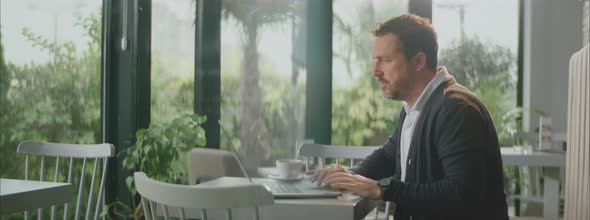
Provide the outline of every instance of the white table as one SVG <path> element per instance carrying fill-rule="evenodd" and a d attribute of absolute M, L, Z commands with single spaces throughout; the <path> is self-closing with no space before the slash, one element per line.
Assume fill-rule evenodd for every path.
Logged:
<path fill-rule="evenodd" d="M 261 219 L 278 219 L 282 220 L 297 219 L 345 219 L 355 220 L 363 218 L 376 207 L 378 201 L 357 198 L 350 200 L 346 200 L 335 198 L 319 198 L 311 199 L 303 198 L 301 199 L 276 199 L 274 205 L 266 207 L 262 207 L 260 210 Z M 238 177 L 223 177 L 211 181 L 199 184 L 201 186 L 224 186 L 249 184 L 248 178 Z M 234 219 L 253 219 L 254 213 L 253 209 L 232 209 Z M 225 210 L 208 210 L 208 219 L 226 219 Z M 189 209 L 186 214 L 187 218 L 200 218 L 200 209 Z M 274 181 L 275 180 L 263 178 L 253 178 L 254 182 Z"/>
<path fill-rule="evenodd" d="M 22 180 L 8 179 L 0 178 L 0 214 L 4 214 L 14 212 L 28 210 L 36 208 L 44 208 L 52 205 L 61 204 L 70 201 L 73 189 L 72 184 L 68 183 L 45 182 L 28 180 Z"/>
<path fill-rule="evenodd" d="M 560 193 L 559 186 L 560 182 L 559 177 L 560 168 L 565 167 L 565 153 L 553 153 L 530 150 L 520 150 L 510 147 L 502 147 L 501 152 L 502 160 L 504 165 L 529 166 L 545 167 L 544 177 L 543 206 L 543 217 L 551 219 L 559 219 L 559 203 Z"/>

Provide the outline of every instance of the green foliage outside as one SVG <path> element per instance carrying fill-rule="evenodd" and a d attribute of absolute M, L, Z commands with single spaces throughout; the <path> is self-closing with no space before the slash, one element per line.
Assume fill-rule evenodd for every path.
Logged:
<path fill-rule="evenodd" d="M 41 36 L 26 28 L 22 29 L 22 36 L 40 51 L 50 54 L 53 60 L 49 62 L 18 65 L 6 61 L 4 51 L 0 50 L 0 161 L 1 178 L 7 178 L 20 179 L 24 178 L 24 155 L 15 153 L 18 144 L 24 140 L 32 140 L 65 143 L 97 143 L 101 141 L 100 122 L 100 111 L 101 107 L 100 94 L 100 58 L 101 20 L 98 13 L 79 18 L 75 26 L 82 30 L 83 36 L 89 40 L 88 45 L 76 45 L 72 42 L 54 43 L 45 37 Z M 31 157 L 30 162 L 31 171 L 40 169 L 40 157 Z M 53 176 L 48 174 L 54 173 L 54 167 L 49 165 L 46 169 L 45 180 L 54 181 Z M 7 219 L 22 219 L 23 212 L 2 216 Z M 62 171 L 58 177 L 58 181 L 65 181 L 66 172 Z M 39 172 L 31 172 L 30 179 L 39 179 Z M 80 173 L 82 164 L 74 164 L 75 173 Z M 63 216 L 63 208 L 58 208 L 56 216 Z M 46 164 L 55 164 L 54 160 L 47 159 Z M 50 211 L 46 208 L 43 215 L 48 216 Z M 87 167 L 86 172 L 87 176 L 93 172 Z M 74 212 L 70 209 L 69 218 L 73 218 Z M 79 182 L 79 178 L 73 178 L 74 185 Z M 37 212 L 31 212 L 30 217 L 36 217 Z M 72 196 L 74 202 L 77 195 Z M 85 192 L 83 198 L 88 197 Z M 85 209 L 84 203 L 81 209 Z"/>
<path fill-rule="evenodd" d="M 54 43 L 26 28 L 22 30 L 22 36 L 34 46 L 42 51 L 50 54 L 54 58 L 52 62 L 17 65 L 5 62 L 3 55 L 2 59 L 0 106 L 0 126 L 1 176 L 7 178 L 23 178 L 24 157 L 16 154 L 16 149 L 19 143 L 24 140 L 33 140 L 66 143 L 97 143 L 101 140 L 100 121 L 100 111 L 101 107 L 100 94 L 100 52 L 101 18 L 97 15 L 92 15 L 80 19 L 76 26 L 82 29 L 85 37 L 89 39 L 90 43 L 86 45 L 76 45 L 69 41 L 59 44 Z"/>
<path fill-rule="evenodd" d="M 151 107 L 150 122 L 153 123 L 168 122 L 182 114 L 189 114 L 193 112 L 194 94 L 194 71 L 192 66 L 187 67 L 183 67 L 187 74 L 171 74 L 169 73 L 173 66 L 178 64 L 174 61 L 170 60 L 171 58 L 164 56 L 157 50 L 152 50 L 151 59 L 151 88 L 150 101 Z"/>
<path fill-rule="evenodd" d="M 371 72 L 373 67 L 372 48 L 374 40 L 371 31 L 378 19 L 389 18 L 392 12 L 399 12 L 399 5 L 389 4 L 383 8 L 375 8 L 372 1 L 368 1 L 356 9 L 356 15 L 344 14 L 339 14 L 339 10 L 334 13 L 334 40 L 340 43 L 334 44 L 334 59 L 341 61 L 346 67 L 346 74 L 339 73 L 340 77 L 347 77 L 353 82 L 347 87 L 334 87 L 332 97 L 332 144 L 350 146 L 369 146 L 382 145 L 392 133 L 397 123 L 399 113 L 402 106 L 401 102 L 389 100 L 384 97 L 377 81 L 372 77 Z M 350 16 L 354 18 L 347 20 Z"/>

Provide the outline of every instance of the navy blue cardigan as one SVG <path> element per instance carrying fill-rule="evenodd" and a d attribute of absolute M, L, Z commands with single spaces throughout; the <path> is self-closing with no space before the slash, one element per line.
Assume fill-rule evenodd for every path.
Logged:
<path fill-rule="evenodd" d="M 375 180 L 392 177 L 391 185 L 385 192 L 383 200 L 395 202 L 396 206 L 394 215 L 396 220 L 447 219 L 460 220 L 475 219 L 508 220 L 507 207 L 503 184 L 503 170 L 498 140 L 492 120 L 483 103 L 470 91 L 457 83 L 453 77 L 447 74 L 443 83 L 438 86 L 427 101 L 415 127 L 408 155 L 405 182 L 399 180 L 401 175 L 400 160 L 400 138 L 402 123 L 406 115 L 402 108 L 400 119 L 396 130 L 383 147 L 375 151 L 351 170 L 356 173 Z"/>

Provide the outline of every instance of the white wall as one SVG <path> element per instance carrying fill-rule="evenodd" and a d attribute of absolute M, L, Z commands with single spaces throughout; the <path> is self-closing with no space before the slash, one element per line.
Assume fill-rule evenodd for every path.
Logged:
<path fill-rule="evenodd" d="M 582 2 L 575 0 L 525 0 L 524 27 L 524 58 L 523 105 L 525 111 L 523 125 L 525 131 L 534 131 L 538 126 L 538 115 L 529 110 L 536 109 L 544 111 L 553 118 L 553 130 L 555 139 L 565 139 L 567 127 L 568 73 L 570 56 L 576 51 L 582 48 L 583 37 L 582 24 Z"/>
<path fill-rule="evenodd" d="M 590 42 L 590 1 L 586 0 L 584 1 L 583 18 L 583 23 L 584 41 L 582 41 L 587 43 Z"/>

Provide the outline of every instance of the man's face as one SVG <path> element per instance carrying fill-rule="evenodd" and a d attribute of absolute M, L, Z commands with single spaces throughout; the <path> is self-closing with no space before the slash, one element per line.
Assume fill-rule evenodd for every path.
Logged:
<path fill-rule="evenodd" d="M 396 100 L 405 100 L 414 81 L 414 74 L 410 71 L 409 64 L 399 46 L 398 36 L 392 34 L 388 34 L 376 37 L 373 52 L 374 66 L 372 74 L 380 83 L 380 87 L 382 90 L 385 97 Z"/>

